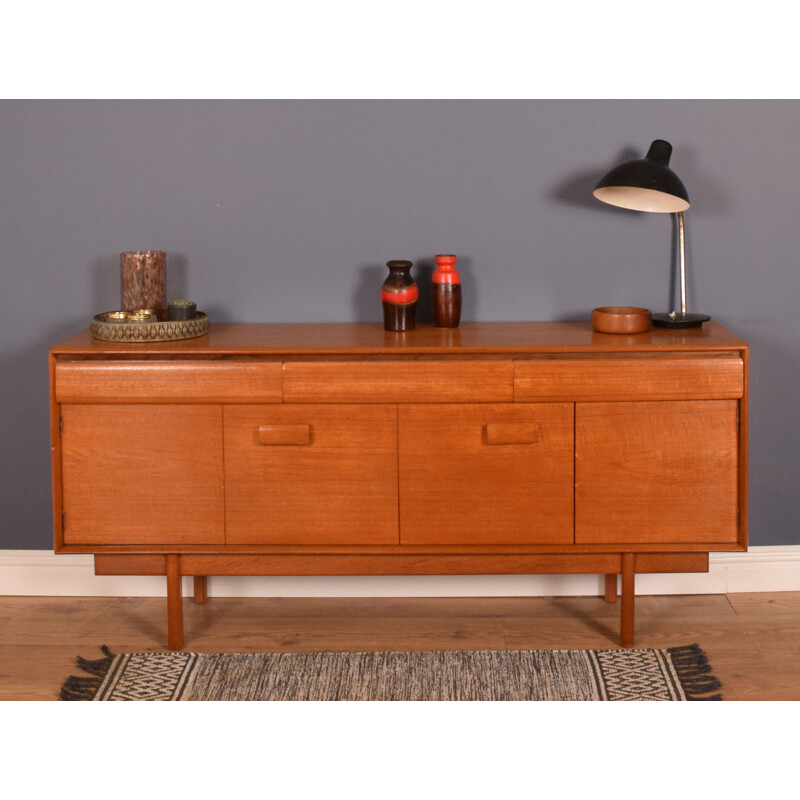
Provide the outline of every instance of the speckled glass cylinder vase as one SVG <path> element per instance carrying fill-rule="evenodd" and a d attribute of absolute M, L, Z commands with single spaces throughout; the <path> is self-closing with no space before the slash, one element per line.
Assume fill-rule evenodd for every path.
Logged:
<path fill-rule="evenodd" d="M 165 251 L 149 250 L 140 250 L 120 253 L 121 285 L 121 310 L 126 311 L 133 311 L 146 308 L 156 310 L 159 322 L 166 319 L 166 255 Z"/>
<path fill-rule="evenodd" d="M 381 295 L 384 314 L 384 330 L 400 332 L 414 330 L 415 326 L 416 311 L 419 295 L 418 285 L 409 273 L 414 263 L 404 260 L 393 260 L 386 263 L 390 273 L 383 283 L 381 289 Z"/>

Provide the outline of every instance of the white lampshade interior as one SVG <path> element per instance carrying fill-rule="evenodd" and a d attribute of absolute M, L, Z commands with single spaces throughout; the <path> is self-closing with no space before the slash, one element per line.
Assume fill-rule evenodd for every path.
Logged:
<path fill-rule="evenodd" d="M 656 190 L 634 187 L 610 186 L 595 189 L 593 193 L 597 199 L 611 205 L 628 209 L 648 212 L 675 213 L 687 210 L 691 205 L 682 198 Z"/>

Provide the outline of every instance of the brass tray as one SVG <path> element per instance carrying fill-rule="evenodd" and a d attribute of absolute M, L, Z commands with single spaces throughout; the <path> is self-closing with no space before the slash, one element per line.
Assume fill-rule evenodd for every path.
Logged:
<path fill-rule="evenodd" d="M 157 342 L 194 338 L 207 334 L 209 327 L 208 316 L 203 312 L 198 312 L 195 318 L 188 320 L 158 322 L 138 321 L 109 321 L 109 315 L 116 312 L 106 312 L 94 316 L 90 328 L 93 337 L 102 340 L 120 342 Z"/>

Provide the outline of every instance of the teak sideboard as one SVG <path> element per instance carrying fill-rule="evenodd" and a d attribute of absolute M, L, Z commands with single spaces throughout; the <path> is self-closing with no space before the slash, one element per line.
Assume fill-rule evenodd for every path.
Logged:
<path fill-rule="evenodd" d="M 88 329 L 50 349 L 53 492 L 56 553 L 94 553 L 96 575 L 166 575 L 169 648 L 183 647 L 182 576 L 194 576 L 195 601 L 205 601 L 207 575 L 388 575 L 582 573 L 605 575 L 605 599 L 616 602 L 620 574 L 620 644 L 628 648 L 634 641 L 634 585 L 636 573 L 708 571 L 708 552 L 746 550 L 748 345 L 715 322 L 689 330 L 658 329 L 632 336 L 594 333 L 589 322 L 473 323 L 452 330 L 423 325 L 408 333 L 386 333 L 380 324 L 217 324 L 200 338 L 161 343 L 113 343 L 94 339 Z"/>

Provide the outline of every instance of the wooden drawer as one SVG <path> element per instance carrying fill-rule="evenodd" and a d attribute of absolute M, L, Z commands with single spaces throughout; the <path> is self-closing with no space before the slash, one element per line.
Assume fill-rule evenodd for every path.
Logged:
<path fill-rule="evenodd" d="M 401 543 L 405 545 L 514 544 L 573 544 L 574 409 L 572 404 L 507 404 L 454 404 L 404 405 L 399 407 L 399 446 Z"/>
<path fill-rule="evenodd" d="M 327 405 L 232 405 L 224 407 L 226 527 L 228 544 L 327 544 L 374 545 L 398 544 L 397 413 L 392 405 Z"/>
<path fill-rule="evenodd" d="M 704 354 L 649 353 L 641 356 L 634 354 L 601 356 L 541 357 L 517 359 L 514 364 L 514 399 L 520 402 L 539 400 L 566 400 L 583 401 L 695 399 L 740 399 L 744 392 L 744 366 L 742 357 L 737 353 Z"/>
<path fill-rule="evenodd" d="M 55 398 L 58 403 L 118 403 L 139 402 L 143 403 L 254 402 L 281 402 L 281 365 L 279 361 L 266 362 L 128 361 L 113 362 L 63 361 L 55 366 Z"/>
<path fill-rule="evenodd" d="M 288 403 L 320 402 L 325 403 L 364 402 L 383 403 L 438 402 L 506 402 L 513 400 L 513 365 L 511 360 L 375 360 L 366 361 L 334 362 L 329 361 L 287 362 L 284 366 L 284 401 Z"/>

